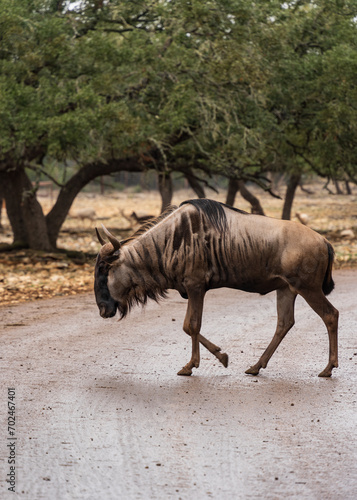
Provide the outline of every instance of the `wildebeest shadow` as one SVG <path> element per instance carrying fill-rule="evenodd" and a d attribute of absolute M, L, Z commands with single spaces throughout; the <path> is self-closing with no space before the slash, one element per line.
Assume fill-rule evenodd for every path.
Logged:
<path fill-rule="evenodd" d="M 340 381 L 337 377 L 329 379 L 323 379 L 313 376 L 286 377 L 278 375 L 252 377 L 248 375 L 233 375 L 228 373 L 220 375 L 205 374 L 189 377 L 167 377 L 160 378 L 160 374 L 147 375 L 128 372 L 112 376 L 98 378 L 91 387 L 90 392 L 92 403 L 102 405 L 104 398 L 107 409 L 112 406 L 118 409 L 118 402 L 123 403 L 132 410 L 140 410 L 144 407 L 164 411 L 168 410 L 176 412 L 201 411 L 208 413 L 225 414 L 225 419 L 230 415 L 236 415 L 243 410 L 247 415 L 256 416 L 263 413 L 267 416 L 274 415 L 279 411 L 289 416 L 292 410 L 298 411 L 302 409 L 312 411 L 317 410 L 321 413 L 328 410 L 333 405 L 336 398 L 336 392 L 340 386 Z"/>

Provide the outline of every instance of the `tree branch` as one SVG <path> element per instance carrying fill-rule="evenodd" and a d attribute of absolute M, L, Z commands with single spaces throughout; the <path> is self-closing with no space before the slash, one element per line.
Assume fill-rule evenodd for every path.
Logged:
<path fill-rule="evenodd" d="M 27 168 L 32 170 L 36 172 L 39 172 L 44 175 L 49 179 L 56 185 L 61 188 L 62 188 L 66 185 L 64 184 L 63 184 L 58 181 L 41 167 L 40 166 L 36 166 L 29 163 L 27 163 L 24 165 L 26 169 Z"/>

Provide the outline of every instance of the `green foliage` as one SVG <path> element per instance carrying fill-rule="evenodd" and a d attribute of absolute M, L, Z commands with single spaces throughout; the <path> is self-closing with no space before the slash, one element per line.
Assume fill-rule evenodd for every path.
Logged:
<path fill-rule="evenodd" d="M 354 0 L 293 1 L 289 2 L 236 0 L 186 0 L 166 1 L 160 0 L 59 2 L 47 0 L 2 0 L 0 7 L 0 162 L 40 165 L 50 173 L 51 161 L 73 160 L 79 165 L 142 154 L 144 167 L 153 161 L 156 167 L 174 169 L 184 165 L 243 178 L 254 178 L 267 170 L 307 171 L 314 169 L 323 175 L 354 176 L 356 160 L 355 148 L 357 129 L 355 76 L 357 68 L 356 4 Z M 158 148 L 156 158 L 145 155 L 154 147 Z M 190 139 L 183 141 L 171 141 L 184 134 Z M 62 183 L 64 176 L 57 169 L 56 178 Z"/>
<path fill-rule="evenodd" d="M 312 168 L 320 174 L 334 177 L 347 175 L 354 176 L 352 165 L 356 163 L 356 156 L 351 145 L 356 139 L 356 97 L 353 73 L 357 58 L 356 45 L 357 26 L 356 22 L 357 6 L 354 1 L 336 1 L 294 2 L 284 4 L 284 9 L 278 8 L 270 32 L 263 33 L 262 42 L 267 49 L 266 56 L 269 61 L 269 77 L 265 91 L 270 112 L 277 118 L 274 125 L 267 135 L 268 144 L 276 154 L 277 167 L 297 171 L 305 171 Z"/>

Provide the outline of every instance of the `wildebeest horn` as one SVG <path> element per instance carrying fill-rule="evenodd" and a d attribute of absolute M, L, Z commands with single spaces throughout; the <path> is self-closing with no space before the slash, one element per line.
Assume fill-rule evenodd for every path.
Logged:
<path fill-rule="evenodd" d="M 115 251 L 119 250 L 119 249 L 121 245 L 119 241 L 107 230 L 103 224 L 102 223 L 102 227 L 110 242 L 112 243 L 114 250 Z"/>
<path fill-rule="evenodd" d="M 97 228 L 95 228 L 95 232 L 96 230 L 97 237 L 99 241 L 102 246 L 106 244 L 105 240 L 102 238 Z"/>

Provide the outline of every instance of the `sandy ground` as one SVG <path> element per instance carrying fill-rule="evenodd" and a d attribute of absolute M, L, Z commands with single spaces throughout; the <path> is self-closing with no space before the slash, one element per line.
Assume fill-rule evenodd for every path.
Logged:
<path fill-rule="evenodd" d="M 357 271 L 340 270 L 335 273 L 336 289 L 331 295 L 331 301 L 340 311 L 340 366 L 329 380 L 316 377 L 327 363 L 328 343 L 323 323 L 301 298 L 297 300 L 295 325 L 259 378 L 245 375 L 244 370 L 256 361 L 270 340 L 275 327 L 275 293 L 262 297 L 224 289 L 207 293 L 202 332 L 231 356 L 227 370 L 202 348 L 201 367 L 190 377 L 180 377 L 175 374 L 190 358 L 190 339 L 181 331 L 186 304 L 175 291 L 161 304 L 150 303 L 145 310 L 136 309 L 121 323 L 100 318 L 92 295 L 59 298 L 0 308 L 1 342 L 1 452 L 0 497 L 32 500 L 165 499 L 354 499 L 357 491 L 357 391 L 356 299 Z M 15 435 L 9 439 L 7 404 L 8 388 L 14 388 L 16 412 Z M 16 494 L 8 492 L 7 477 L 12 446 L 15 454 Z"/>

